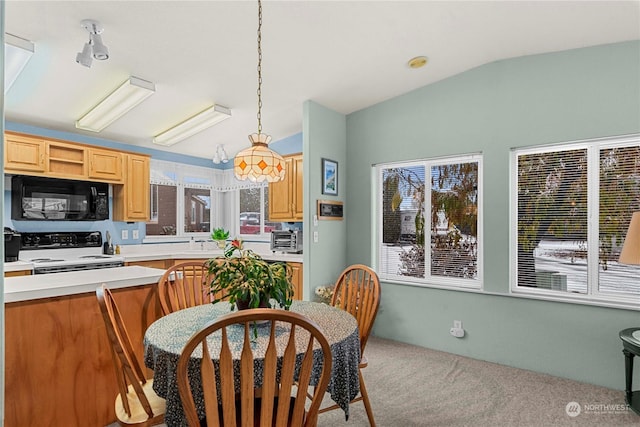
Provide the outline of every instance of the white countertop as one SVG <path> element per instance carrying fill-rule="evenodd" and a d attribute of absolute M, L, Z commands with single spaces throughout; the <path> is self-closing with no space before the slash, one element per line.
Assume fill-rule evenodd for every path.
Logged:
<path fill-rule="evenodd" d="M 148 261 L 166 259 L 195 259 L 199 258 L 208 259 L 223 255 L 222 249 L 214 248 L 212 242 L 205 242 L 202 249 L 190 249 L 187 243 L 154 244 L 132 245 L 122 245 L 120 256 L 124 257 L 125 262 Z M 303 263 L 303 254 L 276 253 L 270 252 L 268 244 L 253 243 L 244 245 L 251 249 L 266 260 L 271 261 Z M 29 270 L 33 270 L 33 264 L 26 261 L 18 261 L 12 262 L 4 263 L 4 271 L 8 272 Z"/>
<path fill-rule="evenodd" d="M 156 283 L 165 271 L 160 269 L 137 266 L 128 266 L 97 270 L 91 270 L 12 277 L 4 277 L 4 284 L 5 303 L 77 294 L 95 291 L 96 287 L 103 283 L 112 288 L 117 288 Z M 124 257 L 125 262 L 130 262 L 167 259 L 207 259 L 223 255 L 223 250 L 213 247 L 212 242 L 205 242 L 200 248 L 192 249 L 185 243 L 129 245 L 123 245 L 120 256 Z M 303 254 L 271 253 L 268 244 L 255 243 L 244 246 L 251 249 L 266 260 L 273 261 L 303 263 Z M 4 263 L 4 272 L 33 270 L 33 264 L 25 261 Z"/>
<path fill-rule="evenodd" d="M 108 287 L 113 289 L 157 283 L 165 270 L 138 266 L 129 266 L 98 270 L 91 270 L 11 277 L 4 278 L 4 293 L 5 303 L 78 294 L 92 292 L 102 283 L 106 283 Z"/>
<path fill-rule="evenodd" d="M 4 265 L 4 271 L 7 272 L 21 271 L 28 270 L 32 270 L 33 268 L 33 264 L 29 262 L 23 261 L 17 261 L 13 262 L 5 262 Z"/>

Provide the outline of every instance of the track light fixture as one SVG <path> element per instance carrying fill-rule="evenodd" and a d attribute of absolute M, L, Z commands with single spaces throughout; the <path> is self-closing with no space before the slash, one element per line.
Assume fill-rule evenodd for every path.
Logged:
<path fill-rule="evenodd" d="M 98 21 L 91 19 L 85 19 L 81 21 L 81 26 L 89 32 L 89 41 L 84 46 L 82 51 L 77 54 L 76 58 L 76 62 L 86 67 L 90 68 L 92 63 L 92 59 L 105 60 L 109 58 L 109 52 L 107 47 L 103 44 L 101 34 L 104 30 L 100 23 Z"/>
<path fill-rule="evenodd" d="M 214 164 L 227 163 L 229 160 L 226 151 L 224 150 L 224 146 L 219 144 L 220 145 L 217 145 L 215 154 L 212 160 Z"/>

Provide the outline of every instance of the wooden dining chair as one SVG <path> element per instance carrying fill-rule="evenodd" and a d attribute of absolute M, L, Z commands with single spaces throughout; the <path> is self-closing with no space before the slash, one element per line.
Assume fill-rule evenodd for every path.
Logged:
<path fill-rule="evenodd" d="M 213 296 L 208 293 L 207 279 L 208 275 L 208 267 L 207 262 L 190 261 L 177 264 L 167 269 L 158 282 L 158 288 L 160 303 L 164 315 L 174 312 L 178 310 L 208 303 L 213 302 Z"/>
<path fill-rule="evenodd" d="M 319 406 L 330 380 L 332 364 L 332 353 L 326 337 L 315 323 L 301 314 L 275 309 L 249 309 L 227 314 L 210 323 L 193 335 L 187 343 L 178 361 L 177 380 L 180 397 L 189 426 L 194 427 L 201 425 L 197 412 L 188 374 L 200 376 L 194 381 L 202 387 L 204 398 L 196 397 L 199 402 L 203 402 L 207 426 L 241 427 L 267 426 L 283 427 L 288 426 L 311 427 L 316 425 Z M 260 363 L 254 355 L 256 348 L 252 341 L 256 321 L 269 321 L 269 325 L 260 326 L 270 329 L 268 342 L 265 346 L 260 389 L 255 387 L 254 363 Z M 323 367 L 308 409 L 305 411 L 306 393 L 311 381 L 313 367 L 319 364 Z M 220 361 L 214 365 L 206 338 L 215 333 L 221 335 L 221 353 L 213 355 Z M 228 327 L 243 327 L 241 341 L 230 342 Z M 234 371 L 232 348 L 242 348 L 239 363 L 239 379 Z M 201 359 L 192 359 L 192 354 L 197 348 L 201 348 Z M 285 328 L 291 332 L 283 335 Z M 195 384 L 192 376 L 191 384 Z"/>
<path fill-rule="evenodd" d="M 364 264 L 356 264 L 348 267 L 341 273 L 334 287 L 334 292 L 330 304 L 347 311 L 355 317 L 357 321 L 359 332 L 361 358 L 359 365 L 359 372 L 360 394 L 350 402 L 363 401 L 369 422 L 372 427 L 376 425 L 361 369 L 368 367 L 368 362 L 364 353 L 367 341 L 377 314 L 380 302 L 380 288 L 379 279 L 374 270 Z M 325 412 L 339 408 L 338 404 L 319 409 L 319 413 Z"/>
<path fill-rule="evenodd" d="M 163 424 L 166 404 L 165 400 L 157 395 L 153 389 L 153 379 L 146 379 L 142 369 L 136 358 L 132 344 L 120 313 L 110 290 L 104 284 L 96 289 L 96 293 L 100 309 L 103 317 L 111 347 L 112 358 L 114 362 L 119 393 L 115 401 L 115 412 L 120 425 L 144 427 Z"/>

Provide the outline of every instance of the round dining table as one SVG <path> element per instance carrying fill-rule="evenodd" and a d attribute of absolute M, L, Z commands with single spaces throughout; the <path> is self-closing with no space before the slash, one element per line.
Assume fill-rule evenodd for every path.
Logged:
<path fill-rule="evenodd" d="M 153 389 L 160 396 L 166 399 L 165 423 L 169 427 L 187 427 L 180 399 L 176 378 L 178 360 L 183 349 L 188 340 L 208 323 L 225 314 L 231 312 L 231 305 L 227 302 L 223 301 L 215 304 L 207 304 L 176 311 L 157 320 L 147 328 L 144 339 L 144 361 L 146 366 L 154 371 Z M 359 392 L 358 366 L 360 359 L 360 351 L 359 334 L 356 320 L 350 313 L 322 303 L 303 301 L 293 301 L 290 310 L 308 317 L 318 325 L 329 341 L 333 360 L 331 378 L 327 391 L 330 395 L 332 400 L 344 410 L 347 420 L 349 412 L 349 402 L 355 398 Z M 265 340 L 270 328 L 257 326 L 258 346 L 262 336 Z M 214 361 L 219 353 L 219 347 L 214 344 L 210 352 Z M 233 356 L 239 359 L 239 352 Z M 315 372 L 314 376 L 319 377 L 319 372 Z"/>

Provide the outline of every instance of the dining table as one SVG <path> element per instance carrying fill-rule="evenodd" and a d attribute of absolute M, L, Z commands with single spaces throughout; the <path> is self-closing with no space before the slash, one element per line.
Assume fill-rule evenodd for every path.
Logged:
<path fill-rule="evenodd" d="M 154 372 L 153 390 L 160 396 L 166 399 L 165 423 L 169 427 L 186 427 L 187 423 L 181 403 L 176 378 L 178 360 L 187 342 L 195 333 L 214 320 L 232 311 L 232 305 L 225 301 L 221 301 L 214 304 L 205 304 L 173 312 L 157 320 L 147 328 L 144 338 L 144 364 Z M 359 393 L 358 367 L 360 359 L 360 347 L 357 320 L 348 312 L 323 303 L 304 301 L 293 301 L 290 310 L 303 315 L 315 322 L 328 339 L 331 349 L 333 362 L 330 381 L 327 390 L 332 400 L 344 410 L 346 420 L 349 415 L 349 404 Z M 266 341 L 270 328 L 256 326 L 256 343 L 259 348 L 261 340 Z M 219 355 L 220 346 L 214 342 L 211 348 L 211 356 L 215 363 Z M 241 346 L 231 346 L 237 348 L 233 352 L 234 359 L 240 360 Z M 204 413 L 203 403 L 196 400 L 198 413 Z M 311 373 L 316 382 L 320 375 L 320 371 Z M 230 339 L 243 339 L 240 333 L 236 338 L 230 334 Z M 259 377 L 260 372 L 256 372 L 256 382 L 261 381 Z M 256 358 L 260 358 L 260 352 L 256 351 Z M 216 339 L 214 334 L 211 339 Z"/>

